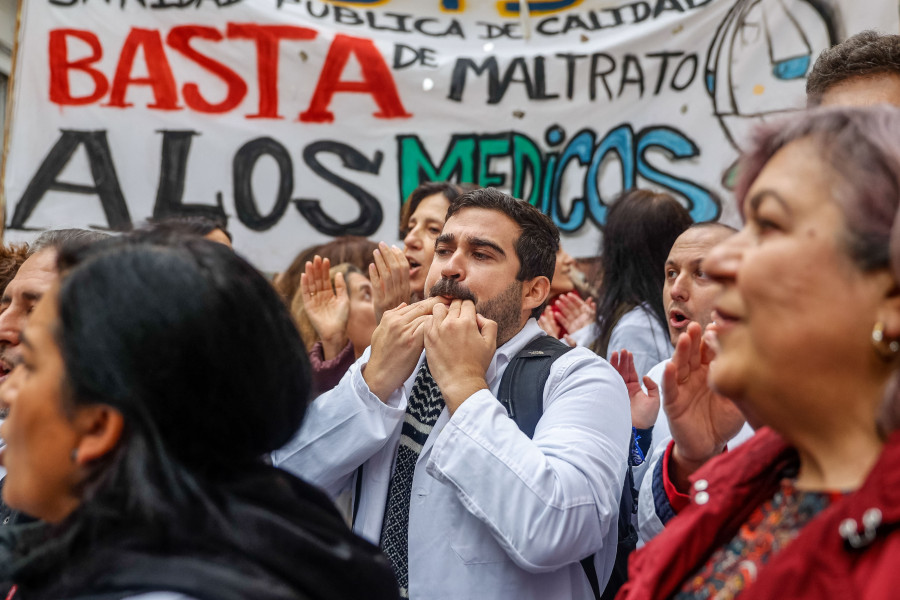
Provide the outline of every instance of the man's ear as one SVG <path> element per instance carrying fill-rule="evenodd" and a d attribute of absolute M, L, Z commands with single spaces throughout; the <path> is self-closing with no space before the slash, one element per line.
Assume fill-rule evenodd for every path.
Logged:
<path fill-rule="evenodd" d="M 122 414 L 116 409 L 104 404 L 93 404 L 76 408 L 75 425 L 80 434 L 80 440 L 76 449 L 75 461 L 80 465 L 86 465 L 105 456 L 115 448 L 121 438 L 124 426 L 124 419 Z"/>
<path fill-rule="evenodd" d="M 538 276 L 523 283 L 522 306 L 523 312 L 530 312 L 544 303 L 549 295 L 550 291 L 550 279 L 544 276 Z"/>

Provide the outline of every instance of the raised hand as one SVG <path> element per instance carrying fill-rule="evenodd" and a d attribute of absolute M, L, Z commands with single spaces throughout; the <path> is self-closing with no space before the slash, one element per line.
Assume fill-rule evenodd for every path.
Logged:
<path fill-rule="evenodd" d="M 560 312 L 555 315 L 557 320 L 568 332 L 573 332 L 592 323 L 596 320 L 596 304 L 592 298 L 584 300 L 576 293 L 569 292 L 560 296 L 556 302 Z"/>
<path fill-rule="evenodd" d="M 373 299 L 375 310 L 376 323 L 380 323 L 384 312 L 397 307 L 402 303 L 409 302 L 411 293 L 409 279 L 410 266 L 403 251 L 396 247 L 389 247 L 383 242 L 379 242 L 379 248 L 373 251 L 374 262 L 369 265 L 369 277 L 374 290 Z"/>
<path fill-rule="evenodd" d="M 559 339 L 560 337 L 561 330 L 554 315 L 552 308 L 548 304 L 545 308 L 538 320 L 538 325 L 549 335 L 555 338 Z"/>
<path fill-rule="evenodd" d="M 346 346 L 348 339 L 346 330 L 349 317 L 349 298 L 345 281 L 341 273 L 336 274 L 333 288 L 331 284 L 329 272 L 331 266 L 328 258 L 323 259 L 317 254 L 313 260 L 306 262 L 304 271 L 301 275 L 299 292 L 292 301 L 292 308 L 296 315 L 301 305 L 323 345 L 323 353 L 326 360 L 333 358 Z"/>
<path fill-rule="evenodd" d="M 611 353 L 610 363 L 621 375 L 626 385 L 629 395 L 631 407 L 632 423 L 635 428 L 642 429 L 647 429 L 653 426 L 657 419 L 660 408 L 660 396 L 658 387 L 649 377 L 644 376 L 643 381 L 647 391 L 645 392 L 641 385 L 634 364 L 633 356 L 627 349 Z"/>
<path fill-rule="evenodd" d="M 401 386 L 414 370 L 424 346 L 424 334 L 426 325 L 431 321 L 433 308 L 437 305 L 444 306 L 448 300 L 440 296 L 435 296 L 411 305 L 403 303 L 396 308 L 385 312 L 381 322 L 372 334 L 370 359 L 364 369 L 363 376 L 370 390 L 385 403 L 395 389 Z"/>
<path fill-rule="evenodd" d="M 682 492 L 689 487 L 688 476 L 709 460 L 723 451 L 728 441 L 739 432 L 745 421 L 744 416 L 730 400 L 714 392 L 707 383 L 710 362 L 714 359 L 714 352 L 702 338 L 702 327 L 697 323 L 691 323 L 679 338 L 670 364 L 666 366 L 663 377 L 664 407 L 675 444 L 672 456 L 674 460 L 673 481 Z"/>
<path fill-rule="evenodd" d="M 474 302 L 456 299 L 448 306 L 434 305 L 433 316 L 425 334 L 425 348 L 430 370 L 442 393 L 445 402 L 451 414 L 470 396 L 479 390 L 489 388 L 484 376 L 496 349 L 497 323 L 476 313 Z"/>

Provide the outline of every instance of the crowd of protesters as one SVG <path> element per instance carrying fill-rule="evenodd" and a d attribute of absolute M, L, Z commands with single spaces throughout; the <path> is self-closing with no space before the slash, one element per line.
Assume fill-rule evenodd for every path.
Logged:
<path fill-rule="evenodd" d="M 0 247 L 0 474 L 0 591 L 9 599 L 255 600 L 324 599 L 619 599 L 890 598 L 900 584 L 900 464 L 900 318 L 900 36 L 863 32 L 822 53 L 807 79 L 808 107 L 756 128 L 740 161 L 734 196 L 743 224 L 694 223 L 678 198 L 649 190 L 626 190 L 611 203 L 595 268 L 585 273 L 561 245 L 557 226 L 534 206 L 489 187 L 426 181 L 404 202 L 398 246 L 348 235 L 304 250 L 270 281 L 239 256 L 225 223 L 197 217 L 164 219 L 120 236 L 72 229 L 43 232 L 33 243 Z"/>

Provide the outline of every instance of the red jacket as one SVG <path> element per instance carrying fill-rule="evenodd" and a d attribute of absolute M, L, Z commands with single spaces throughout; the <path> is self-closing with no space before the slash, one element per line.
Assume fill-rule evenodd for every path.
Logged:
<path fill-rule="evenodd" d="M 740 600 L 784 598 L 821 598 L 874 600 L 900 597 L 900 535 L 894 534 L 900 526 L 900 431 L 889 438 L 877 462 L 860 489 L 833 504 L 808 523 L 794 540 L 759 570 L 757 581 L 740 594 Z M 691 504 L 667 525 L 665 531 L 632 556 L 629 565 L 629 580 L 617 596 L 617 600 L 668 599 L 681 588 L 685 579 L 701 568 L 714 551 L 730 541 L 755 509 L 774 495 L 785 471 L 798 466 L 797 454 L 780 436 L 765 427 L 740 447 L 711 461 L 695 474 Z M 859 548 L 853 548 L 848 540 L 852 535 Z M 865 521 L 872 539 L 867 539 Z"/>

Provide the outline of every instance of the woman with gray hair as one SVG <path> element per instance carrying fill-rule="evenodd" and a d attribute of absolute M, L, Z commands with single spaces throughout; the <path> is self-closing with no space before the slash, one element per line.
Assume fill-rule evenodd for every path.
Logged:
<path fill-rule="evenodd" d="M 630 600 L 646 598 L 891 598 L 900 584 L 900 536 L 894 534 L 900 524 L 900 432 L 891 433 L 882 418 L 884 403 L 894 407 L 899 399 L 885 395 L 900 366 L 900 114 L 888 106 L 864 109 L 819 109 L 758 130 L 750 152 L 743 158 L 736 195 L 745 223 L 742 230 L 716 247 L 703 264 L 704 271 L 724 285 L 716 305 L 714 335 L 701 341 L 699 327 L 694 327 L 677 342 L 676 353 L 695 357 L 689 361 L 672 360 L 664 376 L 664 385 L 685 388 L 708 379 L 715 392 L 669 412 L 669 420 L 701 419 L 708 434 L 691 443 L 722 451 L 715 433 L 730 416 L 721 396 L 732 399 L 750 421 L 763 427 L 740 448 L 709 461 L 688 480 L 683 475 L 696 469 L 689 455 L 668 449 L 662 464 L 668 476 L 665 492 L 674 508 L 684 505 L 665 531 L 633 556 L 629 582 L 618 597 Z"/>

